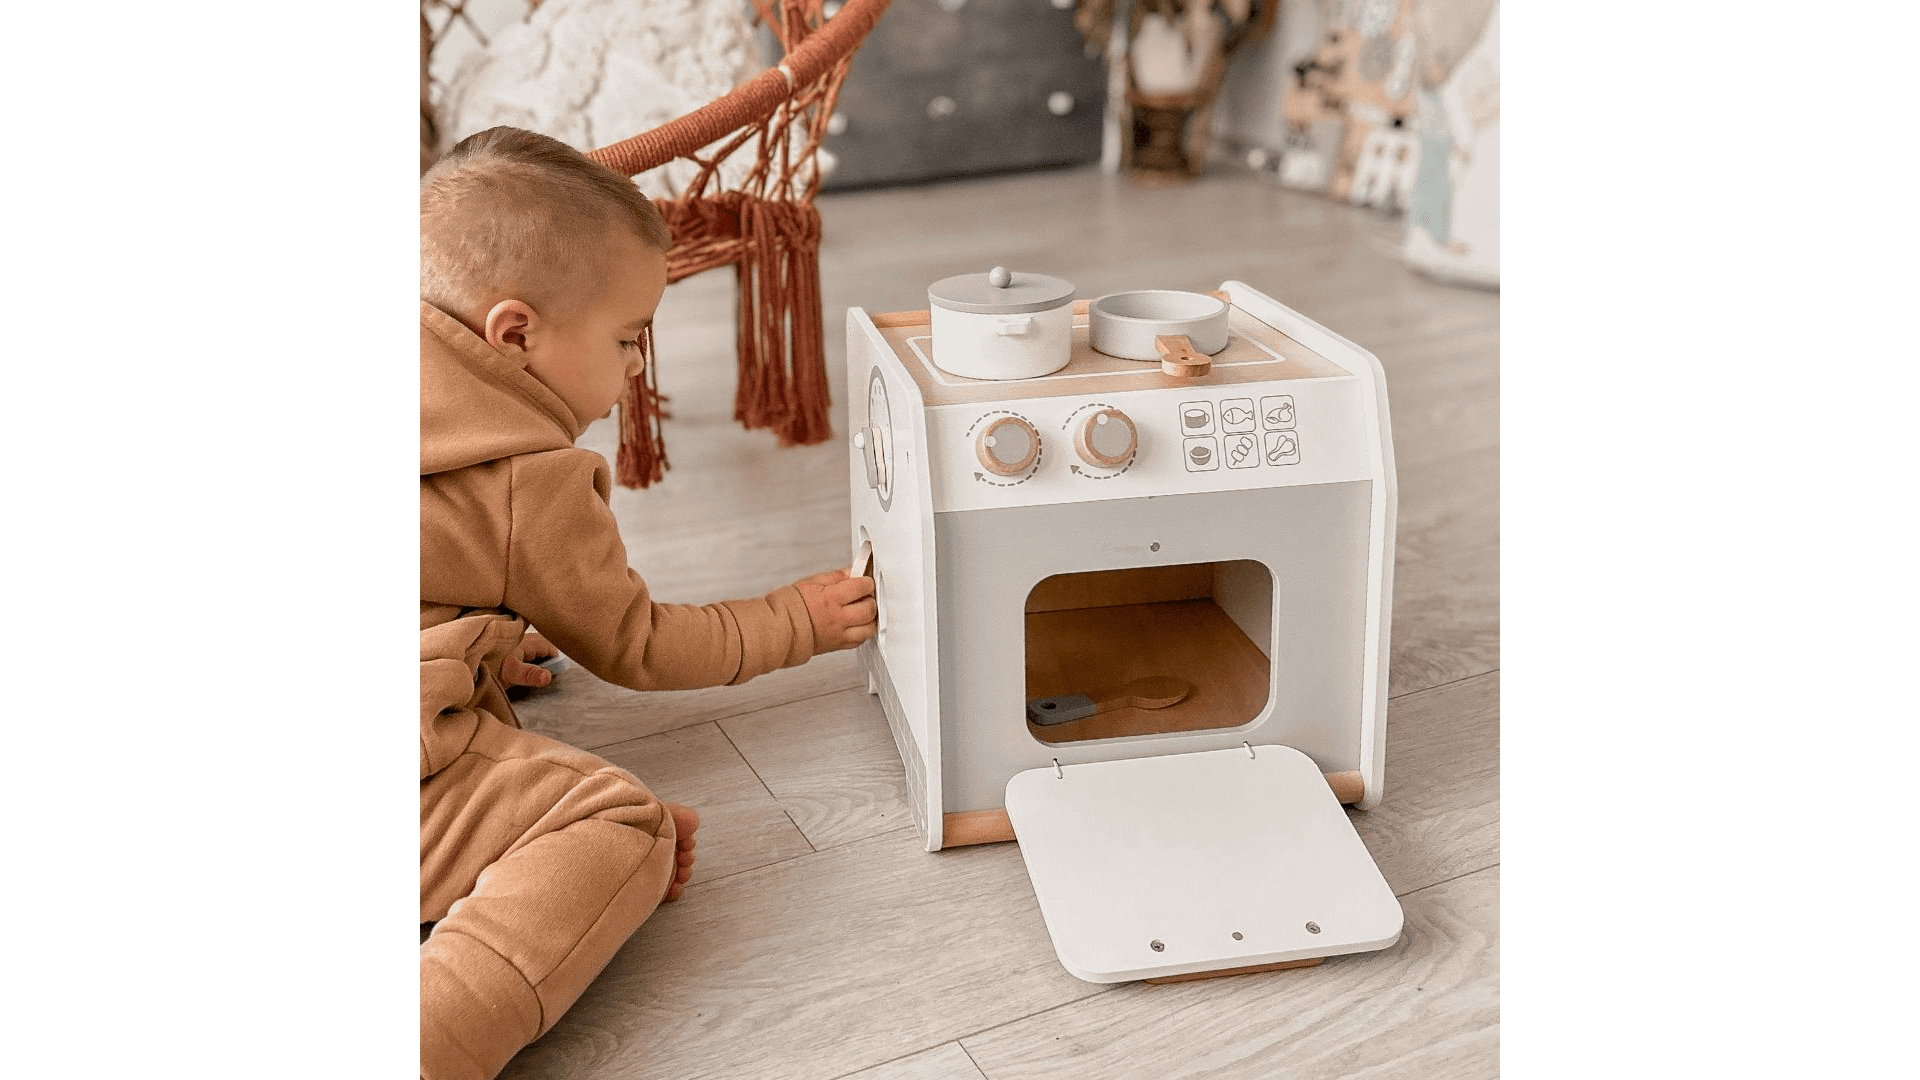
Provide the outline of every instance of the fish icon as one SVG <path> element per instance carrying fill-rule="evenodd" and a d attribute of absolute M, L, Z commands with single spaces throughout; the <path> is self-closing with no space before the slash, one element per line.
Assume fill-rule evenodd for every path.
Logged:
<path fill-rule="evenodd" d="M 1225 423 L 1231 426 L 1239 426 L 1249 423 L 1254 415 L 1252 411 L 1238 406 L 1230 406 L 1223 409 L 1222 415 Z"/>

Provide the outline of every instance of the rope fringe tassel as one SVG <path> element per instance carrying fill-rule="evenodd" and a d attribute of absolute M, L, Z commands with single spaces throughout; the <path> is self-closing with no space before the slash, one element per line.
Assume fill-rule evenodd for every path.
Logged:
<path fill-rule="evenodd" d="M 693 239 L 669 254 L 669 281 L 732 262 L 736 267 L 738 376 L 734 417 L 748 429 L 771 428 L 782 447 L 819 444 L 832 437 L 829 418 L 830 392 L 826 376 L 818 256 L 821 232 L 819 215 L 812 203 L 766 199 L 731 191 L 718 196 L 656 201 L 674 236 Z M 621 485 L 644 488 L 662 479 L 667 463 L 660 423 L 665 413 L 655 377 L 657 354 L 650 329 L 642 341 L 644 371 L 630 382 L 622 404 L 617 476 Z"/>

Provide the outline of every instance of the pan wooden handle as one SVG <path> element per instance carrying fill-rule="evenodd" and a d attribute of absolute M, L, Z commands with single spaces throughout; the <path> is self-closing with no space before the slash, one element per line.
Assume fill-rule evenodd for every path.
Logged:
<path fill-rule="evenodd" d="M 1180 378 L 1192 378 L 1207 374 L 1211 365 L 1211 358 L 1195 349 L 1188 335 L 1161 335 L 1154 338 L 1155 349 L 1161 354 L 1161 368 L 1166 374 Z"/>

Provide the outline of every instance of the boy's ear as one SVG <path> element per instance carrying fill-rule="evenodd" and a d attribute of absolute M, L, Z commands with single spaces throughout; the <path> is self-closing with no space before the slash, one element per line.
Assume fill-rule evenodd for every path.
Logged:
<path fill-rule="evenodd" d="M 529 305 L 519 300 L 503 300 L 493 306 L 485 316 L 483 338 L 497 349 L 512 352 L 523 352 L 528 348 L 527 334 L 536 321 L 536 314 Z"/>

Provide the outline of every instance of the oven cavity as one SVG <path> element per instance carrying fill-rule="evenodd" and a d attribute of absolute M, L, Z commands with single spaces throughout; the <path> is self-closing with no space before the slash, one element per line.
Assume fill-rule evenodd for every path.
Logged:
<path fill-rule="evenodd" d="M 1024 601 L 1026 722 L 1032 737 L 1049 744 L 1240 727 L 1256 719 L 1267 706 L 1271 676 L 1273 576 L 1260 562 L 1245 559 L 1059 574 L 1040 580 Z"/>

